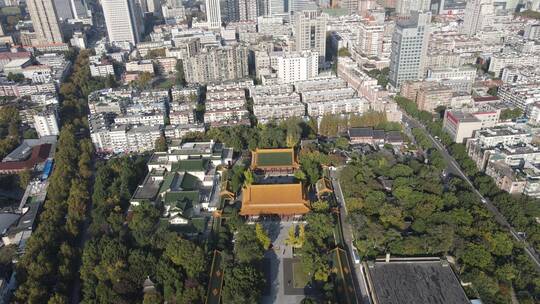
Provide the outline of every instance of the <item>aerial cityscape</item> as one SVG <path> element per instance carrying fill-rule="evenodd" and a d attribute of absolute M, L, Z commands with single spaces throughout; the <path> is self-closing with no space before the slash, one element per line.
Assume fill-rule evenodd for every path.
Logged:
<path fill-rule="evenodd" d="M 540 0 L 0 0 L 0 304 L 129 304 L 540 304 Z"/>

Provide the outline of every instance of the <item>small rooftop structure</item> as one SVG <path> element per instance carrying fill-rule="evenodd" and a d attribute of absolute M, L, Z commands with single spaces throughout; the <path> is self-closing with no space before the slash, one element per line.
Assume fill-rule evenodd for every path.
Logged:
<path fill-rule="evenodd" d="M 284 216 L 302 215 L 310 211 L 309 204 L 307 200 L 302 183 L 292 183 L 290 184 L 269 184 L 249 185 L 243 190 L 242 199 L 242 206 L 240 212 L 241 215 L 252 216 L 267 215 L 274 214 Z"/>

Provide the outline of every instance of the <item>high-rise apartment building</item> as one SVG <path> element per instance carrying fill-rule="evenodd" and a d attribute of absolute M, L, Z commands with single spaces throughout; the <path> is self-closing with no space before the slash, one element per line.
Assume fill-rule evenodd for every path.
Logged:
<path fill-rule="evenodd" d="M 412 12 L 419 11 L 429 11 L 431 2 L 430 0 L 398 0 L 396 3 L 396 14 L 399 16 L 410 16 Z"/>
<path fill-rule="evenodd" d="M 73 11 L 71 7 L 71 0 L 54 0 L 54 4 L 58 15 L 58 18 L 61 20 L 73 19 L 74 15 L 73 16 Z"/>
<path fill-rule="evenodd" d="M 217 49 L 208 50 L 187 58 L 183 60 L 183 67 L 185 78 L 188 83 L 198 83 L 202 84 L 210 82 L 231 80 L 244 78 L 248 76 L 248 48 L 241 46 L 230 46 Z"/>
<path fill-rule="evenodd" d="M 258 1 L 256 0 L 235 0 L 238 4 L 239 20 L 241 21 L 252 20 L 256 20 L 258 13 L 258 7 L 257 5 Z"/>
<path fill-rule="evenodd" d="M 382 20 L 378 20 L 373 16 L 369 16 L 363 19 L 360 23 L 358 34 L 358 50 L 362 53 L 369 57 L 381 57 L 383 49 L 383 41 L 385 28 L 384 21 L 384 16 Z"/>
<path fill-rule="evenodd" d="M 267 6 L 265 15 L 269 15 L 282 14 L 286 11 L 285 1 L 283 0 L 265 0 L 266 6 Z"/>
<path fill-rule="evenodd" d="M 340 2 L 340 6 L 342 9 L 346 9 L 348 14 L 356 14 L 359 8 L 359 0 L 343 0 L 341 1 Z"/>
<path fill-rule="evenodd" d="M 220 1 L 218 0 L 206 0 L 205 3 L 207 22 L 209 28 L 212 29 L 219 29 L 221 26 L 221 12 Z"/>
<path fill-rule="evenodd" d="M 461 29 L 461 33 L 470 36 L 474 35 L 483 28 L 490 25 L 491 22 L 493 22 L 493 18 L 495 14 L 495 8 L 493 4 L 493 0 L 471 0 L 466 3 L 465 14 L 463 24 Z"/>
<path fill-rule="evenodd" d="M 56 9 L 53 0 L 27 0 L 27 6 L 33 25 L 36 36 L 37 44 L 54 43 L 63 43 L 63 38 Z"/>
<path fill-rule="evenodd" d="M 326 53 L 326 27 L 328 15 L 315 10 L 297 12 L 294 17 L 295 25 L 296 50 L 299 52 L 306 51 L 311 51 L 318 52 L 319 56 L 319 62 L 324 62 Z"/>
<path fill-rule="evenodd" d="M 33 117 L 34 122 L 34 126 L 39 136 L 40 137 L 54 135 L 59 135 L 58 115 L 57 110 L 55 105 L 45 108 L 42 112 L 36 113 Z"/>
<path fill-rule="evenodd" d="M 249 20 L 253 21 L 257 19 L 257 16 L 261 15 L 259 11 L 262 9 L 259 5 L 263 5 L 261 1 L 257 0 L 226 0 L 222 2 L 223 8 L 221 14 L 222 20 L 226 22 L 245 21 Z"/>
<path fill-rule="evenodd" d="M 362 16 L 366 16 L 371 9 L 375 9 L 377 5 L 377 2 L 374 0 L 359 0 L 358 3 L 358 9 L 357 11 L 358 15 Z"/>
<path fill-rule="evenodd" d="M 101 2 L 107 28 L 108 36 L 110 42 L 129 42 L 136 45 L 140 40 L 140 36 L 143 31 L 142 13 L 140 7 L 136 4 L 134 0 L 102 0 Z"/>
<path fill-rule="evenodd" d="M 399 88 L 403 81 L 410 80 L 417 80 L 423 77 L 425 60 L 427 51 L 429 36 L 429 26 L 431 19 L 431 12 L 414 12 L 409 19 L 398 21 L 395 28 L 392 38 L 392 44 L 391 49 L 389 78 L 390 84 L 396 88 Z"/>
<path fill-rule="evenodd" d="M 317 4 L 315 1 L 309 0 L 289 0 L 285 3 L 288 3 L 288 7 L 287 11 L 289 14 L 294 13 L 299 13 L 305 10 L 317 10 L 318 8 Z"/>
<path fill-rule="evenodd" d="M 272 58 L 275 63 L 274 67 L 277 72 L 277 76 L 282 83 L 291 83 L 296 81 L 307 80 L 317 77 L 318 73 L 318 61 L 319 59 L 318 54 L 307 51 L 307 52 L 299 53 L 281 54 Z"/>

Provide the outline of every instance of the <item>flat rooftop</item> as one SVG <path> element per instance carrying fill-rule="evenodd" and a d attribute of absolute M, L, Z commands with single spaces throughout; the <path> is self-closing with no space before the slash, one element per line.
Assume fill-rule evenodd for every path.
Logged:
<path fill-rule="evenodd" d="M 402 260 L 404 261 L 376 262 L 368 265 L 366 274 L 373 288 L 372 295 L 377 300 L 379 304 L 416 304 L 420 303 L 441 304 L 468 304 L 470 303 L 458 279 L 451 268 L 446 262 L 438 260 L 424 260 L 420 261 Z"/>
<path fill-rule="evenodd" d="M 524 130 L 510 127 L 504 127 L 502 128 L 492 128 L 478 131 L 480 136 L 488 137 L 505 136 L 511 136 L 525 134 L 526 134 L 530 133 Z"/>

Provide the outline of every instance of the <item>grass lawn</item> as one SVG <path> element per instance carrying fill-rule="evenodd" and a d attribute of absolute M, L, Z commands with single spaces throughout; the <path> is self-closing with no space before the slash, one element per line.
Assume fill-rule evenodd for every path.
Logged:
<path fill-rule="evenodd" d="M 309 277 L 304 272 L 300 261 L 297 261 L 292 263 L 293 273 L 293 287 L 296 288 L 304 288 L 307 284 L 309 281 Z"/>
<path fill-rule="evenodd" d="M 291 152 L 277 152 L 263 153 L 259 152 L 257 156 L 257 165 L 262 166 L 284 166 L 291 165 L 293 161 Z"/>

